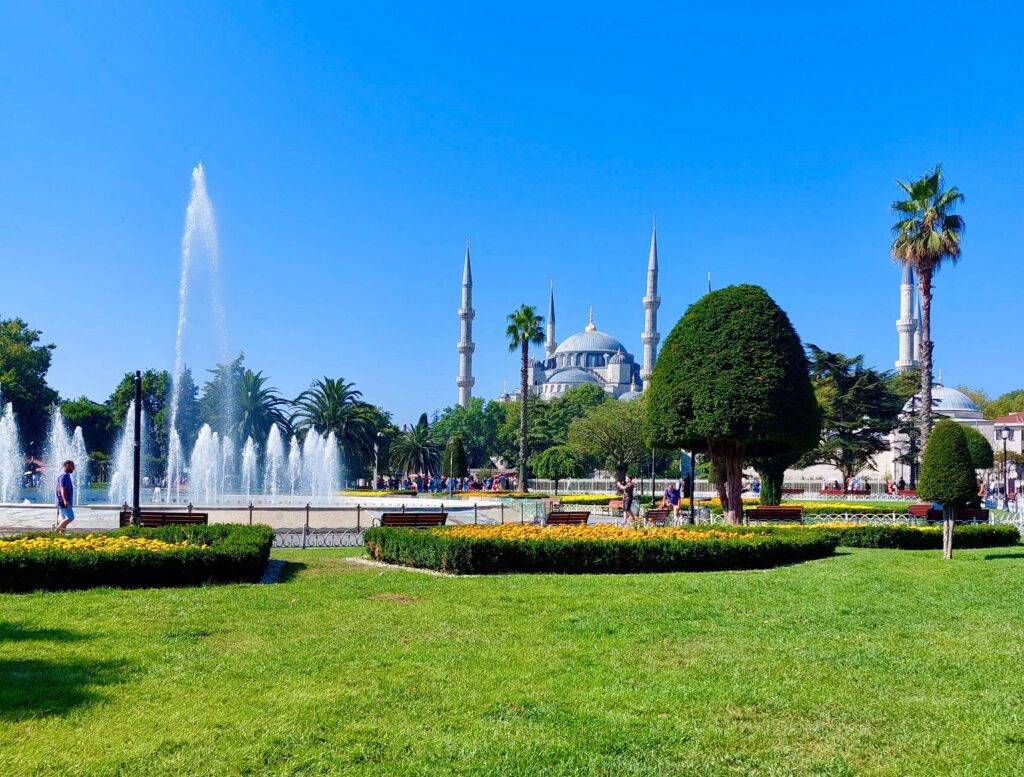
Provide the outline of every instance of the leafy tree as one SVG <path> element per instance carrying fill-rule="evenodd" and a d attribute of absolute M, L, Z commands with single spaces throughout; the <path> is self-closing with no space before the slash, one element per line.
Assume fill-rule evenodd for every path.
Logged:
<path fill-rule="evenodd" d="M 943 554 L 946 559 L 951 558 L 954 520 L 959 509 L 965 506 L 975 497 L 977 489 L 975 472 L 963 426 L 950 419 L 943 418 L 934 427 L 925 448 L 917 494 L 923 499 L 938 503 L 943 508 Z"/>
<path fill-rule="evenodd" d="M 992 401 L 986 391 L 982 389 L 974 389 L 962 384 L 955 388 L 974 402 L 983 413 L 988 404 Z"/>
<path fill-rule="evenodd" d="M 563 479 L 577 477 L 582 477 L 584 473 L 583 466 L 570 446 L 558 445 L 546 449 L 537 455 L 533 461 L 533 469 L 536 477 L 553 480 L 555 484 L 554 493 L 558 494 L 558 482 Z"/>
<path fill-rule="evenodd" d="M 83 396 L 78 399 L 65 401 L 61 405 L 61 411 L 65 419 L 72 427 L 81 426 L 84 439 L 90 450 L 94 452 L 111 453 L 114 441 L 114 426 L 111 412 L 109 407 L 103 404 L 96 403 Z"/>
<path fill-rule="evenodd" d="M 761 505 L 770 506 L 780 505 L 782 500 L 785 471 L 799 462 L 801 455 L 796 453 L 786 453 L 771 457 L 755 458 L 750 461 L 751 466 L 757 471 L 761 479 L 761 485 L 759 501 Z"/>
<path fill-rule="evenodd" d="M 602 403 L 593 408 L 587 415 L 574 421 L 569 429 L 568 445 L 577 456 L 596 456 L 607 462 L 614 471 L 617 483 L 624 478 L 630 465 L 644 461 L 649 455 L 650 447 L 644 433 L 645 401 L 641 398 L 633 401 L 611 401 Z"/>
<path fill-rule="evenodd" d="M 390 448 L 390 465 L 394 470 L 408 473 L 415 472 L 429 474 L 437 473 L 439 461 L 439 447 L 428 425 L 418 423 L 411 427 L 406 427 L 392 442 Z"/>
<path fill-rule="evenodd" d="M 945 263 L 957 263 L 961 253 L 961 236 L 964 229 L 964 219 L 952 211 L 965 199 L 956 187 L 945 188 L 940 165 L 936 165 L 935 169 L 913 182 L 896 181 L 907 198 L 892 203 L 892 211 L 898 220 L 893 227 L 892 256 L 897 263 L 910 266 L 916 273 L 921 302 L 921 349 L 920 360 L 922 405 L 920 410 L 921 438 L 926 441 L 932 425 L 933 344 L 930 338 L 930 326 L 932 295 L 932 280 L 935 272 Z"/>
<path fill-rule="evenodd" d="M 975 470 L 991 469 L 994 465 L 994 452 L 986 437 L 973 427 L 964 426 L 963 430 L 973 466 Z"/>
<path fill-rule="evenodd" d="M 24 320 L 18 318 L 0 320 L 0 395 L 5 403 L 10 402 L 17 417 L 22 439 L 29 447 L 32 454 L 41 453 L 48 425 L 50 409 L 58 400 L 58 393 L 47 385 L 46 377 L 51 361 L 51 352 L 56 346 L 52 344 L 39 344 L 41 331 L 30 329 Z"/>
<path fill-rule="evenodd" d="M 492 454 L 497 454 L 497 439 L 498 431 L 505 418 L 505 410 L 500 402 L 485 402 L 482 398 L 472 397 L 467 407 L 457 406 L 445 408 L 434 423 L 432 427 L 439 439 L 448 440 L 457 435 L 462 441 L 466 451 L 469 467 L 479 467 L 487 464 Z"/>
<path fill-rule="evenodd" d="M 1020 412 L 1024 411 L 1024 389 L 1018 389 L 1006 393 L 998 397 L 985 405 L 983 412 L 986 418 L 992 419 L 1004 416 L 1014 412 Z"/>
<path fill-rule="evenodd" d="M 203 386 L 199 404 L 202 421 L 210 425 L 213 430 L 222 433 L 236 427 L 238 420 L 238 409 L 236 403 L 238 395 L 238 385 L 241 381 L 245 369 L 242 364 L 245 355 L 241 352 L 238 357 L 227 363 L 220 363 L 213 369 L 207 371 L 212 376 Z"/>
<path fill-rule="evenodd" d="M 463 478 L 468 476 L 469 470 L 467 463 L 467 455 L 461 439 L 458 435 L 454 435 L 450 439 L 444 451 L 441 462 L 443 474 L 449 477 Z"/>
<path fill-rule="evenodd" d="M 541 402 L 537 420 L 538 436 L 541 441 L 540 448 L 567 443 L 569 429 L 573 421 L 586 415 L 593 409 L 607 400 L 608 396 L 598 385 L 584 384 L 570 389 L 557 399 Z"/>
<path fill-rule="evenodd" d="M 761 287 L 741 284 L 712 292 L 691 306 L 670 333 L 656 363 L 647 391 L 647 426 L 659 447 L 680 448 L 710 453 L 727 521 L 738 524 L 742 518 L 742 483 L 744 460 L 809 450 L 818 442 L 821 416 L 810 380 L 806 355 L 787 316 Z"/>
<path fill-rule="evenodd" d="M 528 456 L 527 445 L 527 398 L 529 393 L 528 370 L 530 345 L 541 345 L 544 341 L 544 332 L 541 318 L 533 307 L 523 304 L 519 309 L 508 315 L 508 325 L 506 329 L 510 352 L 520 351 L 521 369 L 518 480 L 522 491 L 527 491 L 527 460 Z"/>
<path fill-rule="evenodd" d="M 346 383 L 343 378 L 333 379 L 325 377 L 314 381 L 309 388 L 295 399 L 291 422 L 296 432 L 303 435 L 313 427 L 322 433 L 334 432 L 343 454 L 346 466 L 351 471 L 364 468 L 367 462 L 372 463 L 378 433 L 385 424 L 378 409 L 362 400 L 362 393 L 355 389 L 355 383 Z"/>
<path fill-rule="evenodd" d="M 171 375 L 168 371 L 148 369 L 142 372 L 142 408 L 146 421 L 147 444 L 149 464 L 159 469 L 166 461 L 168 441 L 169 407 L 172 385 Z M 178 421 L 179 436 L 184 450 L 189 450 L 194 443 L 198 428 L 193 428 L 198 416 L 195 384 L 191 380 L 191 373 L 186 369 L 185 373 L 188 377 L 188 384 L 183 379 Z M 112 427 L 119 432 L 124 429 L 129 407 L 134 398 L 134 373 L 126 373 L 116 387 L 106 403 L 110 410 Z M 191 421 L 185 425 L 186 417 L 184 411 L 187 407 L 190 411 Z"/>
<path fill-rule="evenodd" d="M 291 435 L 291 425 L 289 416 L 286 411 L 290 403 L 282 397 L 277 389 L 266 385 L 269 378 L 258 372 L 244 368 L 239 375 L 236 385 L 235 412 L 236 422 L 232 428 L 236 442 L 241 443 L 251 436 L 258 444 L 263 445 L 273 425 L 277 424 L 285 435 Z"/>
<path fill-rule="evenodd" d="M 848 357 L 839 353 L 827 352 L 810 343 L 807 347 L 810 358 L 810 372 L 816 398 L 822 412 L 821 438 L 817 446 L 806 453 L 801 462 L 806 466 L 819 463 L 832 465 L 841 471 L 845 479 L 851 478 L 872 462 L 875 455 L 889 447 L 886 437 L 897 424 L 904 401 L 892 388 L 891 374 L 864 367 L 863 356 Z"/>

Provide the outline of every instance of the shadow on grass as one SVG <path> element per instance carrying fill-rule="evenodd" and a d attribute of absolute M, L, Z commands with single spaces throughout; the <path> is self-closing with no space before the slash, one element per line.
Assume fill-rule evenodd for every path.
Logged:
<path fill-rule="evenodd" d="M 1024 560 L 1024 549 L 1014 552 L 994 553 L 986 554 L 984 557 L 985 561 L 990 560 L 1011 559 Z"/>
<path fill-rule="evenodd" d="M 0 659 L 0 720 L 17 721 L 45 716 L 66 714 L 76 707 L 95 701 L 99 696 L 97 689 L 101 686 L 114 683 L 124 678 L 126 667 L 125 662 L 105 660 L 98 661 L 84 660 L 60 661 L 45 659 Z"/>
<path fill-rule="evenodd" d="M 29 628 L 16 623 L 0 622 L 0 643 L 5 642 L 33 641 L 40 640 L 60 642 L 70 642 L 88 639 L 88 635 L 63 629 L 41 628 Z"/>
<path fill-rule="evenodd" d="M 307 565 L 303 562 L 287 561 L 279 559 L 269 559 L 267 569 L 261 582 L 263 584 L 278 584 L 290 582 L 294 578 L 302 571 L 306 569 Z"/>

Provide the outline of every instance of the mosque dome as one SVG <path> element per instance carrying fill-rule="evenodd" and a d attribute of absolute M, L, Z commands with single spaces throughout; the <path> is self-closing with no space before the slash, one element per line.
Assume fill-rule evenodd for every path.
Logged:
<path fill-rule="evenodd" d="M 635 389 L 636 388 L 631 388 L 630 390 L 620 395 L 619 398 L 620 401 L 628 401 L 637 399 L 642 396 L 642 392 Z"/>
<path fill-rule="evenodd" d="M 983 414 L 974 401 L 961 391 L 937 383 L 932 385 L 933 413 L 944 415 L 955 420 L 960 419 L 981 419 Z M 920 395 L 918 394 L 904 405 L 903 412 L 912 412 L 915 401 L 920 402 Z"/>
<path fill-rule="evenodd" d="M 587 383 L 597 384 L 601 381 L 592 373 L 582 369 L 569 367 L 565 369 L 560 370 L 549 377 L 547 384 L 577 385 Z"/>
<path fill-rule="evenodd" d="M 556 349 L 555 354 L 578 353 L 613 353 L 626 350 L 621 342 L 609 335 L 596 330 L 582 332 L 572 335 L 561 342 Z"/>

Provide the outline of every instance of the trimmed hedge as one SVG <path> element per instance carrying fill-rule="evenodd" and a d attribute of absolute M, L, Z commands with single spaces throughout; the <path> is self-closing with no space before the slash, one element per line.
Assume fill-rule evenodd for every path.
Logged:
<path fill-rule="evenodd" d="M 260 525 L 215 524 L 209 525 L 170 526 L 152 529 L 130 527 L 108 533 L 112 536 L 146 537 L 173 543 L 188 541 L 190 546 L 157 553 L 130 549 L 109 553 L 50 549 L 0 553 L 0 592 L 25 592 L 39 590 L 77 590 L 103 586 L 130 588 L 190 586 L 215 583 L 257 582 L 265 571 L 274 535 L 271 527 Z M 0 541 L 19 539 L 11 536 Z"/>
<path fill-rule="evenodd" d="M 816 530 L 836 535 L 839 545 L 847 547 L 879 548 L 913 550 L 942 550 L 942 527 L 916 527 L 896 525 L 857 525 L 845 527 L 822 526 Z M 1015 526 L 978 524 L 974 525 L 962 525 L 954 527 L 954 546 L 963 549 L 1013 546 L 1020 542 L 1020 533 Z M 812 526 L 807 529 L 812 531 L 817 528 Z"/>
<path fill-rule="evenodd" d="M 569 540 L 563 539 L 515 540 L 451 536 L 445 529 L 421 530 L 398 528 L 370 528 L 364 534 L 367 552 L 374 560 L 458 574 L 548 573 L 582 574 L 601 573 L 691 572 L 766 568 L 821 558 L 832 554 L 839 539 L 833 533 L 797 531 L 764 533 L 744 538 L 712 538 L 689 541 L 673 539 L 601 540 Z"/>

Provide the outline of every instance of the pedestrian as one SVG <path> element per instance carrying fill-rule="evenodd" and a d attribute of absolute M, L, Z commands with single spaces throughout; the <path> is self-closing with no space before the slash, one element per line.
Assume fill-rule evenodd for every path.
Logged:
<path fill-rule="evenodd" d="M 672 510 L 674 522 L 678 522 L 679 518 L 680 502 L 681 490 L 678 482 L 673 482 L 664 490 L 662 503 L 661 507 L 670 506 Z"/>
<path fill-rule="evenodd" d="M 616 488 L 623 496 L 623 519 L 630 521 L 637 519 L 633 512 L 633 500 L 635 487 L 633 476 L 626 476 L 625 481 L 616 483 Z"/>
<path fill-rule="evenodd" d="M 58 533 L 64 533 L 69 525 L 75 520 L 73 509 L 74 497 L 74 485 L 71 475 L 75 470 L 74 461 L 68 460 L 63 463 L 63 471 L 57 479 L 56 484 L 56 503 L 58 515 L 57 520 L 53 526 L 53 530 Z"/>

